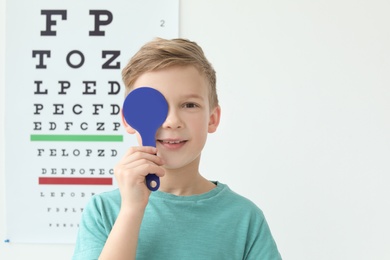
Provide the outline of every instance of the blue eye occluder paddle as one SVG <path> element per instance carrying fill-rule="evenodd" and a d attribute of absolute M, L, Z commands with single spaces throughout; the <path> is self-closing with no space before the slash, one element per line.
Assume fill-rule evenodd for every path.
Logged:
<path fill-rule="evenodd" d="M 168 103 L 162 94 L 155 89 L 148 87 L 141 87 L 131 91 L 125 99 L 123 106 L 123 114 L 126 122 L 140 134 L 143 146 L 151 146 L 156 147 L 156 141 L 155 137 L 158 129 L 165 121 L 168 113 Z M 150 191 L 157 191 L 161 183 L 159 177 L 152 173 L 149 173 L 146 177 L 146 184 Z"/>

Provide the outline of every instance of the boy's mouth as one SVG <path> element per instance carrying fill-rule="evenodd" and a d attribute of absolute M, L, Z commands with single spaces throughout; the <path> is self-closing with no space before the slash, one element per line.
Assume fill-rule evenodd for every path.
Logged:
<path fill-rule="evenodd" d="M 170 139 L 158 139 L 157 141 L 166 148 L 171 149 L 177 149 L 182 147 L 188 140 Z"/>
<path fill-rule="evenodd" d="M 179 144 L 187 141 L 185 140 L 157 140 L 163 144 Z"/>

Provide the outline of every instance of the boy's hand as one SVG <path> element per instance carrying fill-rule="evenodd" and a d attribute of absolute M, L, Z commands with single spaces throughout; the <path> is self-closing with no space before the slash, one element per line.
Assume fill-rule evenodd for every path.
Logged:
<path fill-rule="evenodd" d="M 149 196 L 151 192 L 147 187 L 145 183 L 145 178 L 149 173 L 153 173 L 160 177 L 164 176 L 165 172 L 161 165 L 163 165 L 163 160 L 157 156 L 157 149 L 153 147 L 141 147 L 133 147 L 128 150 L 124 156 L 114 168 L 114 173 L 117 180 L 121 196 L 121 209 L 123 210 L 127 209 L 136 210 L 144 210 L 148 202 Z"/>

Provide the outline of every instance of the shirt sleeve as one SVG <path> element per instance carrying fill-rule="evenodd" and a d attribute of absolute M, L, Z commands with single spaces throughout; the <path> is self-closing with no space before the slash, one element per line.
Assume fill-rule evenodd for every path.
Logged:
<path fill-rule="evenodd" d="M 272 235 L 268 223 L 260 209 L 252 218 L 252 222 L 249 229 L 251 230 L 248 236 L 247 245 L 248 250 L 245 259 L 248 260 L 283 260 L 279 252 L 275 241 Z"/>
<path fill-rule="evenodd" d="M 104 222 L 104 215 L 101 215 L 104 213 L 101 200 L 99 196 L 94 196 L 88 203 L 83 211 L 81 221 L 79 227 L 73 258 L 73 260 L 87 260 L 98 259 L 108 237 L 109 231 L 106 226 Z"/>

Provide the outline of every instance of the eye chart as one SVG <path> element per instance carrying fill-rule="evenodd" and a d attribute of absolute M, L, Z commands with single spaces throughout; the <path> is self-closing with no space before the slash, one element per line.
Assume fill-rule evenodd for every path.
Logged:
<path fill-rule="evenodd" d="M 120 111 L 124 98 L 124 88 L 121 78 L 121 71 L 133 54 L 145 43 L 156 37 L 169 38 L 178 38 L 179 22 L 179 0 L 160 1 L 156 0 L 69 1 L 39 0 L 35 1 L 13 0 L 7 1 L 6 20 L 6 81 L 5 148 L 7 236 L 2 239 L 10 242 L 33 243 L 74 243 L 83 208 L 89 199 L 95 194 L 116 188 L 113 168 L 128 147 L 136 145 L 135 136 L 127 135 L 123 128 Z"/>

